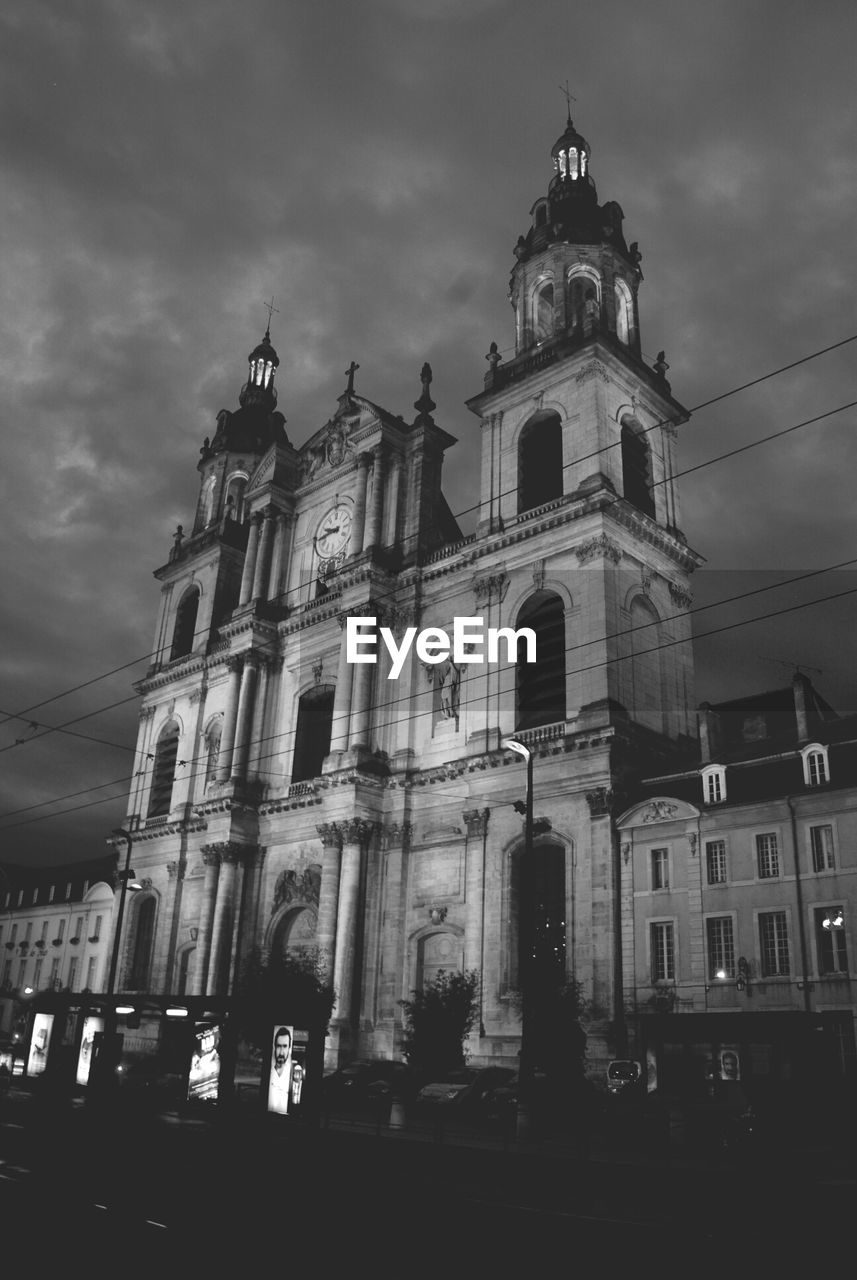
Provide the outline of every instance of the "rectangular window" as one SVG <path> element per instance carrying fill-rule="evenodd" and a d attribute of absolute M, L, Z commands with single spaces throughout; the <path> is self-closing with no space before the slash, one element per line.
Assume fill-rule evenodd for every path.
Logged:
<path fill-rule="evenodd" d="M 708 976 L 711 981 L 721 981 L 735 976 L 735 963 L 733 933 L 733 921 L 731 916 L 708 918 L 706 922 L 708 953 Z"/>
<path fill-rule="evenodd" d="M 32 902 L 33 905 L 37 904 L 38 894 L 39 891 L 37 886 L 33 891 Z"/>
<path fill-rule="evenodd" d="M 726 883 L 727 878 L 726 869 L 726 844 L 724 840 L 706 841 L 706 855 L 707 881 L 709 885 Z"/>
<path fill-rule="evenodd" d="M 95 919 L 94 931 L 92 936 L 94 941 L 99 941 L 100 939 L 103 919 L 103 915 L 97 915 Z"/>
<path fill-rule="evenodd" d="M 47 941 L 47 937 L 49 926 L 49 921 L 45 920 L 42 924 L 40 939 L 43 943 Z"/>
<path fill-rule="evenodd" d="M 841 904 L 830 907 L 818 909 L 815 913 L 819 971 L 821 975 L 844 973 L 848 972 L 844 911 Z"/>
<path fill-rule="evenodd" d="M 50 887 L 49 897 L 48 900 L 50 904 L 54 901 L 55 893 L 55 887 L 56 887 L 53 883 Z"/>
<path fill-rule="evenodd" d="M 835 863 L 832 825 L 827 824 L 810 827 L 810 836 L 813 872 L 818 872 L 835 869 Z"/>
<path fill-rule="evenodd" d="M 32 930 L 33 926 L 31 921 L 26 924 L 24 942 L 28 945 L 31 941 L 32 935 Z"/>
<path fill-rule="evenodd" d="M 78 938 L 83 938 L 84 916 L 78 916 L 75 920 L 74 936 Z"/>
<path fill-rule="evenodd" d="M 27 964 L 26 960 L 19 961 L 17 976 L 17 982 L 16 984 L 19 991 L 24 987 L 24 977 Z"/>
<path fill-rule="evenodd" d="M 64 939 L 66 921 L 65 918 L 61 918 L 58 923 L 57 938 L 60 942 Z"/>
<path fill-rule="evenodd" d="M 88 961 L 86 979 L 86 988 L 90 991 L 94 990 L 95 980 L 95 971 L 97 962 L 95 957 L 90 957 Z"/>
<path fill-rule="evenodd" d="M 39 990 L 41 983 L 41 977 L 43 965 L 43 958 L 38 958 L 35 963 L 33 985 L 35 990 Z"/>
<path fill-rule="evenodd" d="M 60 963 L 59 958 L 54 958 L 51 963 L 50 978 L 50 986 L 52 989 L 56 989 L 58 983 L 59 965 Z"/>
<path fill-rule="evenodd" d="M 675 977 L 674 931 L 672 922 L 665 923 L 652 923 L 650 928 L 651 961 L 652 981 L 672 981 Z"/>
<path fill-rule="evenodd" d="M 824 785 L 828 780 L 826 759 L 824 754 L 820 752 L 811 752 L 808 757 L 807 762 L 807 766 L 809 785 L 814 786 Z"/>
<path fill-rule="evenodd" d="M 12 924 L 11 928 L 10 941 L 14 944 L 17 940 L 18 926 L 17 922 Z"/>
<path fill-rule="evenodd" d="M 786 913 L 780 911 L 759 914 L 761 965 L 762 977 L 768 977 L 790 974 L 790 960 Z"/>
<path fill-rule="evenodd" d="M 17 904 L 19 907 L 22 905 L 23 895 L 23 889 L 18 891 Z"/>
<path fill-rule="evenodd" d="M 711 772 L 705 776 L 705 801 L 710 804 L 719 803 L 723 798 L 723 775 L 719 772 Z"/>
<path fill-rule="evenodd" d="M 66 901 L 70 900 L 72 892 L 72 882 L 67 882 L 66 887 L 66 891 L 65 898 L 66 896 Z"/>
<path fill-rule="evenodd" d="M 776 833 L 767 833 L 756 836 L 757 868 L 759 878 L 776 878 L 780 875 L 778 844 Z"/>
<path fill-rule="evenodd" d="M 669 889 L 669 854 L 667 848 L 659 848 L 651 851 L 651 881 L 653 890 Z"/>
<path fill-rule="evenodd" d="M 73 992 L 75 989 L 77 976 L 78 960 L 78 956 L 72 956 L 69 961 L 68 976 L 68 989 Z"/>
<path fill-rule="evenodd" d="M 10 987 L 11 983 L 12 960 L 7 960 L 4 965 L 3 974 L 3 987 L 6 988 Z"/>

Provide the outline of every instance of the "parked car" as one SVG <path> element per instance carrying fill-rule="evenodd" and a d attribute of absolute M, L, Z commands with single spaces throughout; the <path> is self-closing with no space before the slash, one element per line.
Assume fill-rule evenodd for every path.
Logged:
<path fill-rule="evenodd" d="M 7 1036 L 2 1036 L 0 1040 L 0 1066 L 4 1066 L 8 1072 L 10 1077 L 23 1075 L 24 1063 L 23 1049 L 20 1043 Z"/>
<path fill-rule="evenodd" d="M 453 1069 L 446 1073 L 444 1079 L 427 1084 L 418 1092 L 416 1100 L 418 1108 L 425 1113 L 466 1116 L 475 1119 L 481 1118 L 485 1100 L 487 1094 L 512 1080 L 516 1074 L 513 1069 L 500 1067 L 471 1068 L 464 1067 Z"/>
<path fill-rule="evenodd" d="M 388 1060 L 357 1060 L 325 1076 L 323 1082 L 323 1096 L 326 1109 L 372 1109 L 391 1101 L 395 1094 L 405 1100 L 414 1095 L 413 1073 L 407 1064 Z"/>

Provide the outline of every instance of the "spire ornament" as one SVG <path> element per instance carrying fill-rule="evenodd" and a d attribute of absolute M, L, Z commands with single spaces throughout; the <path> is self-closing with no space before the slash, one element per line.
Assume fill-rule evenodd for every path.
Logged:
<path fill-rule="evenodd" d="M 437 407 L 430 394 L 430 387 L 433 375 L 431 365 L 427 362 L 423 365 L 420 376 L 422 387 L 422 393 L 419 399 L 414 403 L 414 407 L 418 412 L 418 417 L 415 421 L 415 425 L 419 423 L 429 424 L 434 423 L 430 413 Z"/>

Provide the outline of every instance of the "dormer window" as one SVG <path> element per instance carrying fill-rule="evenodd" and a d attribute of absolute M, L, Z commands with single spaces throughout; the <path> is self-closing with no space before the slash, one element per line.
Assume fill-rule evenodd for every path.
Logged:
<path fill-rule="evenodd" d="M 722 802 L 726 797 L 726 771 L 724 766 L 712 765 L 702 770 L 701 774 L 703 786 L 703 795 L 704 803 L 711 804 Z"/>
<path fill-rule="evenodd" d="M 801 751 L 803 765 L 805 785 L 813 787 L 827 784 L 830 779 L 828 757 L 828 748 L 820 744 L 810 744 Z"/>

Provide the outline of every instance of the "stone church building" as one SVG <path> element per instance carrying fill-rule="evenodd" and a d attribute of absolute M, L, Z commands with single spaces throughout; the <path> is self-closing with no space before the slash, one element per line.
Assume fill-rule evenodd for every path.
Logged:
<path fill-rule="evenodd" d="M 589 1052 L 597 1061 L 622 1053 L 623 1000 L 619 846 L 613 824 L 634 777 L 666 771 L 695 736 L 689 578 L 700 559 L 682 535 L 675 475 L 676 428 L 688 415 L 671 393 L 662 352 L 653 368 L 640 358 L 640 251 L 626 242 L 620 205 L 598 202 L 587 143 L 570 121 L 550 152 L 552 176 L 515 248 L 510 293 L 515 329 L 515 356 L 504 361 L 492 343 L 483 385 L 467 403 L 482 428 L 478 520 L 465 536 L 443 496 L 442 472 L 456 442 L 435 418 L 429 365 L 409 421 L 356 391 L 354 364 L 331 415 L 302 446 L 291 443 L 277 405 L 278 356 L 268 331 L 252 353 L 236 409 L 221 411 L 200 452 L 197 512 L 155 574 L 162 587 L 151 665 L 137 687 L 142 699 L 133 786 L 125 823 L 144 890 L 129 900 L 117 989 L 127 992 L 227 995 L 248 951 L 319 950 L 333 979 L 337 998 L 326 1053 L 328 1066 L 353 1056 L 400 1056 L 403 999 L 442 969 L 477 969 L 481 975 L 480 1016 L 469 1045 L 472 1062 L 515 1062 L 519 1047 L 520 903 L 525 900 L 542 971 L 576 978 L 590 1003 Z M 412 647 L 396 680 L 377 628 L 452 631 L 455 618 L 481 619 L 485 628 L 532 629 L 538 642 L 535 664 L 501 646 L 498 661 L 422 661 Z M 533 751 L 534 843 L 524 860 L 526 762 L 501 744 L 513 734 Z M 376 664 L 347 661 L 347 618 L 376 619 L 356 625 L 377 656 Z"/>

